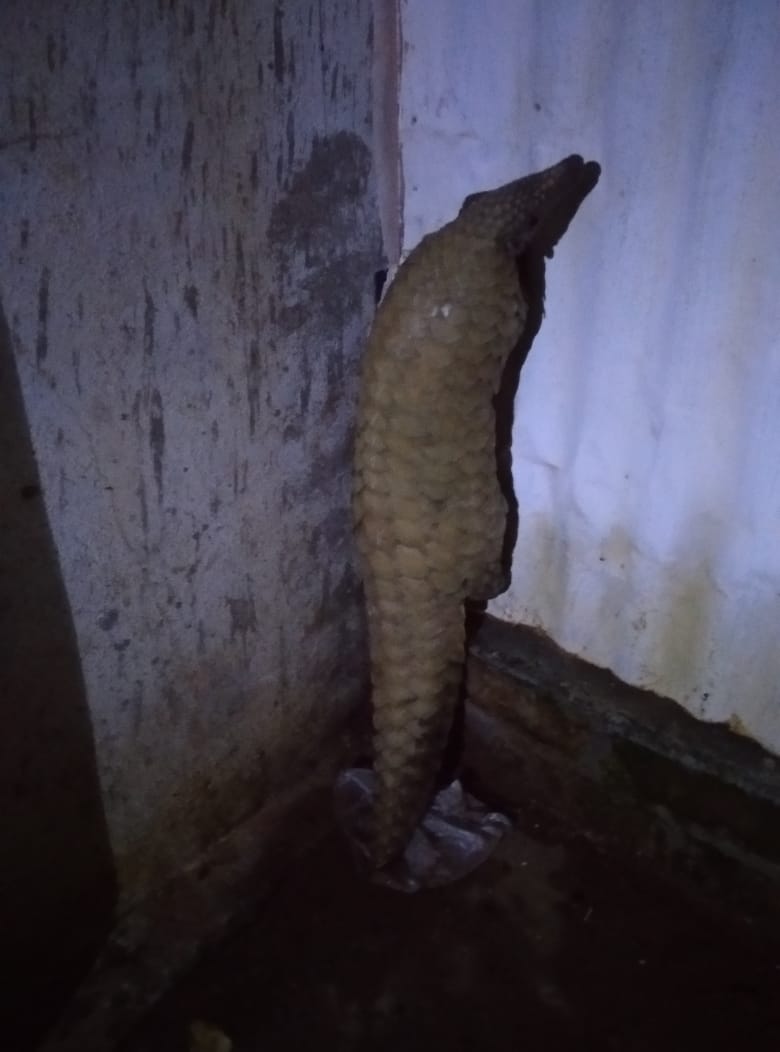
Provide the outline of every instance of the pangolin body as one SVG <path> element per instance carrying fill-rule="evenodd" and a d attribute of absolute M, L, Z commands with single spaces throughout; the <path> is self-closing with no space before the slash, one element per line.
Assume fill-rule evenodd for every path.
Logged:
<path fill-rule="evenodd" d="M 508 357 L 520 340 L 529 310 L 518 277 L 518 260 L 545 226 L 552 243 L 598 177 L 598 166 L 574 155 L 547 170 L 467 199 L 457 218 L 422 241 L 403 264 L 377 312 L 364 359 L 355 455 L 354 513 L 364 581 L 369 629 L 377 795 L 369 849 L 373 866 L 382 867 L 402 851 L 430 801 L 463 678 L 465 653 L 464 601 L 492 599 L 510 583 L 502 555 L 508 506 L 497 477 L 495 400 Z"/>

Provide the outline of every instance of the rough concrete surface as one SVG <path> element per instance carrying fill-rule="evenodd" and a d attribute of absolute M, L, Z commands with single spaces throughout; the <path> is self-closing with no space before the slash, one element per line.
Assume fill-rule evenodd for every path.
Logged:
<path fill-rule="evenodd" d="M 142 895 L 261 805 L 287 777 L 289 757 L 344 715 L 364 687 L 363 627 L 351 539 L 349 481 L 357 361 L 373 305 L 373 277 L 382 256 L 371 157 L 371 11 L 369 3 L 126 0 L 72 4 L 10 0 L 0 10 L 0 297 L 23 400 L 17 419 L 30 456 L 1 494 L 15 542 L 0 555 L 30 570 L 0 581 L 17 633 L 3 636 L 2 664 L 18 658 L 18 639 L 35 652 L 37 703 L 23 690 L 2 698 L 14 739 L 2 772 L 0 809 L 21 827 L 41 813 L 57 829 L 58 849 L 42 862 L 33 844 L 3 848 L 4 881 L 40 902 L 57 899 L 70 873 L 100 875 L 113 854 L 123 906 Z M 49 656 L 56 646 L 69 648 L 70 667 Z M 29 532 L 30 515 L 39 520 L 41 544 Z M 18 916 L 20 899 L 5 899 Z"/>

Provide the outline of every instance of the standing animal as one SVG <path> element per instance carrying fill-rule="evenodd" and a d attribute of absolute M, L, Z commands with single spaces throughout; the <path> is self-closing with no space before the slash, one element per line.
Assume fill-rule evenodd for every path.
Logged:
<path fill-rule="evenodd" d="M 515 506 L 508 453 L 511 425 L 496 410 L 512 401 L 520 366 L 541 321 L 545 259 L 599 176 L 599 166 L 574 154 L 545 170 L 467 199 L 456 219 L 423 239 L 404 262 L 378 309 L 363 362 L 355 455 L 354 515 L 368 613 L 377 793 L 368 849 L 372 864 L 380 869 L 401 854 L 430 801 L 464 677 L 466 600 L 486 601 L 508 588 Z"/>

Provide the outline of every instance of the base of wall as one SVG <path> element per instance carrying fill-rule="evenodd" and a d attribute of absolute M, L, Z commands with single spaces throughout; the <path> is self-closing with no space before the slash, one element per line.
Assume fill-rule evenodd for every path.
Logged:
<path fill-rule="evenodd" d="M 467 777 L 477 794 L 525 816 L 536 810 L 552 814 L 563 824 L 607 849 L 652 861 L 673 879 L 695 886 L 696 894 L 717 901 L 718 909 L 780 918 L 780 762 L 757 744 L 718 725 L 699 722 L 672 701 L 623 684 L 610 673 L 564 653 L 540 633 L 486 617 L 470 650 L 465 759 Z"/>
<path fill-rule="evenodd" d="M 215 843 L 196 865 L 190 866 L 163 885 L 152 897 L 135 903 L 119 920 L 93 970 L 39 1052 L 89 1052 L 117 1047 L 134 1024 L 209 947 L 247 922 L 301 858 L 310 853 L 326 833 L 332 832 L 332 788 L 338 771 L 355 749 L 351 730 L 343 729 L 322 745 L 321 760 L 300 783 L 282 793 L 255 815 Z M 20 1034 L 18 1047 L 28 1047 Z"/>

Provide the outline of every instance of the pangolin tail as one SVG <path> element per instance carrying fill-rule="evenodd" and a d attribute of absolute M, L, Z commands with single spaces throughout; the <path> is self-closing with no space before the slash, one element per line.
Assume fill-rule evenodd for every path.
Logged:
<path fill-rule="evenodd" d="M 393 861 L 403 850 L 430 803 L 458 701 L 464 672 L 465 623 L 463 603 L 450 596 L 448 603 L 438 599 L 414 604 L 401 619 L 375 619 L 372 648 L 382 652 L 382 659 L 371 662 L 381 676 L 373 685 L 375 770 L 377 781 L 377 794 L 370 847 L 371 863 L 378 869 Z"/>

